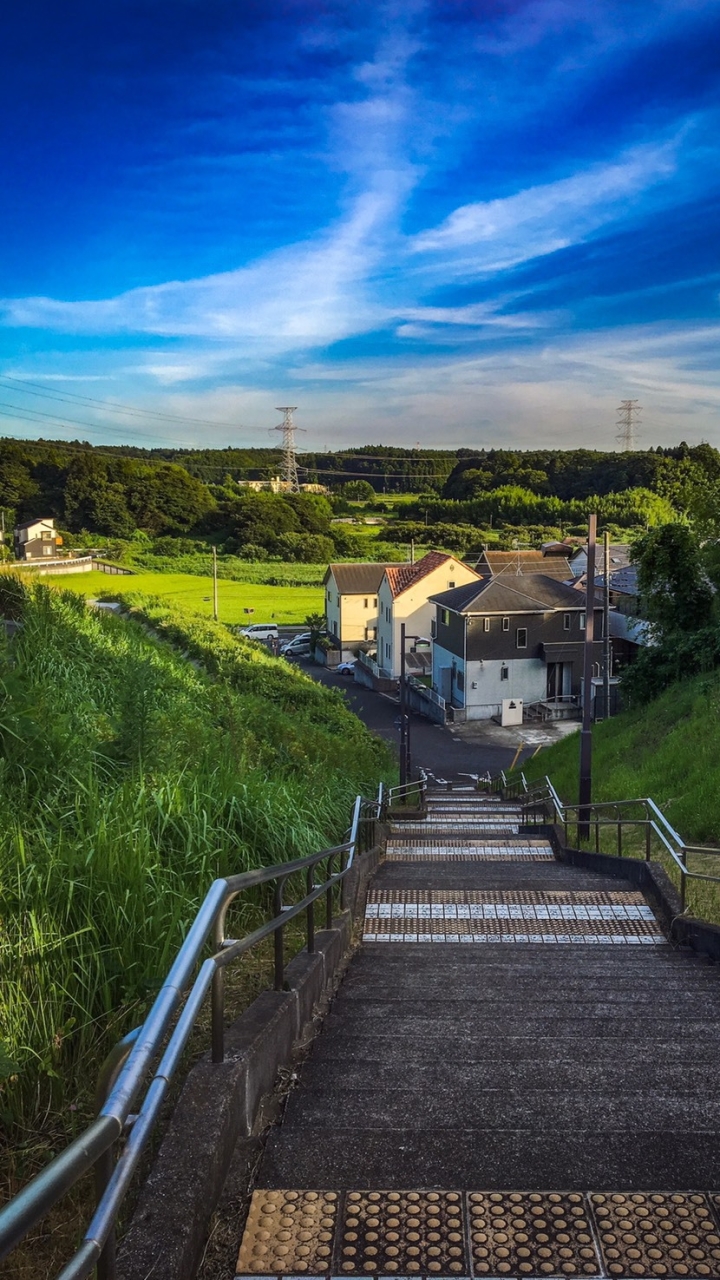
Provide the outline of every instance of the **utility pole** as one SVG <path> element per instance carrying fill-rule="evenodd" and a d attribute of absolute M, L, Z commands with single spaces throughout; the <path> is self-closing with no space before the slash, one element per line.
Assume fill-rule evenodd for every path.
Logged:
<path fill-rule="evenodd" d="M 216 546 L 212 546 L 212 553 L 213 581 L 213 613 L 214 621 L 218 622 L 218 591 L 217 568 L 217 553 Z"/>
<path fill-rule="evenodd" d="M 616 423 L 618 429 L 616 437 L 623 451 L 633 451 L 637 446 L 637 431 L 640 421 L 640 413 L 642 408 L 637 399 L 622 400 L 617 410 L 618 416 Z"/>
<path fill-rule="evenodd" d="M 589 839 L 590 829 L 590 808 L 592 789 L 592 733 L 591 729 L 592 699 L 592 680 L 595 588 L 596 534 L 597 516 L 593 513 L 589 517 L 586 581 L 587 590 L 586 597 L 583 688 L 583 709 L 580 748 L 579 808 L 578 817 L 578 835 L 580 839 Z"/>
<path fill-rule="evenodd" d="M 277 406 L 278 411 L 282 412 L 284 416 L 281 424 L 270 430 L 282 432 L 283 436 L 282 450 L 283 454 L 283 478 L 288 491 L 296 493 L 300 491 L 296 459 L 295 432 L 300 428 L 296 428 L 292 415 L 298 406 Z"/>
<path fill-rule="evenodd" d="M 606 529 L 604 535 L 604 580 L 603 603 L 603 678 L 604 704 L 604 718 L 609 718 L 611 713 L 610 708 L 611 649 L 610 632 L 610 535 Z"/>

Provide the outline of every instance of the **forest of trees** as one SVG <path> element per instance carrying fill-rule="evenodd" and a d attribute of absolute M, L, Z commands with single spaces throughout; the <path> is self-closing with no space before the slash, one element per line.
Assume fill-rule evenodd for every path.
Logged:
<path fill-rule="evenodd" d="M 39 516 L 54 516 L 60 528 L 79 539 L 92 535 L 129 540 L 139 533 L 163 542 L 169 555 L 172 540 L 199 538 L 215 542 L 227 552 L 257 559 L 269 556 L 319 563 L 336 556 L 361 556 L 363 545 L 347 526 L 332 524 L 332 516 L 348 510 L 347 501 L 366 501 L 382 512 L 382 490 L 390 476 L 417 495 L 402 508 L 402 521 L 386 527 L 387 542 L 435 541 L 459 552 L 474 548 L 480 531 L 496 530 L 581 532 L 589 510 L 596 509 L 601 522 L 620 530 L 640 532 L 678 519 L 689 519 L 702 538 L 716 537 L 720 521 L 720 453 L 707 444 L 624 453 L 571 450 L 409 451 L 370 446 L 362 450 L 317 456 L 319 476 L 326 481 L 337 477 L 328 497 L 312 494 L 278 495 L 238 488 L 237 476 L 275 474 L 279 468 L 279 453 L 269 450 L 207 450 L 181 451 L 96 448 L 79 443 L 0 440 L 0 503 L 7 525 Z M 390 468 L 406 468 L 402 478 Z"/>

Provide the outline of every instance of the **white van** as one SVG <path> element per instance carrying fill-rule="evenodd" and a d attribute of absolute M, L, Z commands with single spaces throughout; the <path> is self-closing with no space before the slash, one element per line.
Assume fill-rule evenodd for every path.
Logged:
<path fill-rule="evenodd" d="M 238 634 L 246 638 L 264 642 L 270 640 L 279 640 L 279 634 L 277 624 L 272 623 L 268 624 L 254 624 L 239 629 Z"/>

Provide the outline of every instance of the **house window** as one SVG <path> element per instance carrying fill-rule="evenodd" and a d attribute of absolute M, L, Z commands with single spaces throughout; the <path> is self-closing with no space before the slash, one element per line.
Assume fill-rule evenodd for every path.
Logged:
<path fill-rule="evenodd" d="M 448 582 L 448 589 L 452 589 L 455 588 L 455 582 L 454 580 Z"/>
<path fill-rule="evenodd" d="M 563 628 L 565 631 L 569 631 L 571 627 L 571 616 L 568 612 L 563 615 Z"/>
<path fill-rule="evenodd" d="M 527 648 L 527 628 L 516 628 L 516 647 L 520 649 Z"/>
<path fill-rule="evenodd" d="M 368 607 L 368 598 L 364 598 L 364 608 L 367 609 Z"/>
<path fill-rule="evenodd" d="M 509 632 L 510 626 L 510 621 L 509 617 L 504 617 L 502 620 L 502 632 Z"/>
<path fill-rule="evenodd" d="M 458 691 L 463 692 L 464 690 L 464 675 L 462 671 L 457 671 L 456 676 L 456 687 Z"/>
<path fill-rule="evenodd" d="M 580 630 L 585 630 L 586 626 L 586 615 L 583 611 L 580 615 Z"/>
<path fill-rule="evenodd" d="M 431 638 L 435 638 L 437 634 L 437 623 L 435 619 L 431 619 L 430 632 Z"/>
<path fill-rule="evenodd" d="M 500 676 L 501 680 L 509 680 L 509 668 L 504 663 L 501 669 Z"/>
<path fill-rule="evenodd" d="M 386 641 L 386 658 L 390 659 L 390 643 Z"/>
<path fill-rule="evenodd" d="M 378 602 L 377 598 L 374 598 L 373 601 L 373 608 L 377 609 Z"/>
<path fill-rule="evenodd" d="M 483 621 L 483 626 L 484 632 L 490 632 L 490 618 L 486 617 Z"/>
<path fill-rule="evenodd" d="M 440 620 L 443 625 L 448 626 L 450 621 L 450 615 L 449 610 L 445 609 L 441 609 L 440 614 Z"/>
<path fill-rule="evenodd" d="M 52 555 L 52 551 L 53 549 L 51 545 L 45 544 L 42 547 L 42 551 L 44 555 L 48 555 L 48 556 Z"/>

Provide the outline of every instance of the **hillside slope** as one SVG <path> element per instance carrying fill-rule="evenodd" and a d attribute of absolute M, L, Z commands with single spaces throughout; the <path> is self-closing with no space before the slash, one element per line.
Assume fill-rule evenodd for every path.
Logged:
<path fill-rule="evenodd" d="M 720 673 L 716 672 L 675 684 L 650 704 L 593 727 L 593 799 L 598 801 L 651 796 L 685 840 L 720 845 Z M 579 737 L 574 735 L 540 752 L 523 767 L 527 780 L 548 774 L 563 800 L 576 802 L 578 785 Z"/>
<path fill-rule="evenodd" d="M 38 1116 L 84 1109 L 99 1061 L 113 1041 L 139 1021 L 213 877 L 295 857 L 342 840 L 356 793 L 373 794 L 381 777 L 391 777 L 394 769 L 387 747 L 369 733 L 344 704 L 340 694 L 317 685 L 292 666 L 232 637 L 215 623 L 147 602 L 134 621 L 92 610 L 76 595 L 7 578 L 0 581 L 0 615 L 22 621 L 15 638 L 0 637 L 0 957 L 4 980 L 0 997 L 0 1114 L 9 1131 L 37 1131 Z M 193 662 L 147 629 L 165 633 Z"/>

